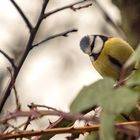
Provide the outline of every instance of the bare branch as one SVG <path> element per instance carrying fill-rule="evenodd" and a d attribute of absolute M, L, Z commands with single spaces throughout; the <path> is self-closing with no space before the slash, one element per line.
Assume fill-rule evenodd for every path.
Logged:
<path fill-rule="evenodd" d="M 44 135 L 51 134 L 59 134 L 70 133 L 75 134 L 88 132 L 95 131 L 99 130 L 100 126 L 101 125 L 96 124 L 98 125 L 93 125 L 81 127 L 75 127 L 77 128 L 72 127 L 60 128 L 53 128 L 49 129 L 49 128 L 45 130 L 37 131 L 29 130 L 31 131 L 20 131 L 20 134 L 19 132 L 11 134 L 0 134 L 1 140 L 3 140 L 17 138 L 29 137 L 34 136 Z M 115 124 L 116 127 L 118 128 L 123 126 L 127 126 L 134 125 L 139 127 L 140 123 L 139 121 L 133 121 L 131 122 L 123 122 Z M 139 133 L 135 133 L 135 135 L 137 138 L 140 134 Z"/>
<path fill-rule="evenodd" d="M 72 29 L 65 31 L 51 36 L 50 36 L 36 44 L 34 44 L 32 48 L 33 48 L 48 41 L 57 37 L 58 37 L 62 36 L 67 37 L 69 33 L 75 32 L 79 31 L 76 29 Z"/>
<path fill-rule="evenodd" d="M 34 40 L 36 35 L 41 23 L 42 23 L 43 18 L 42 18 L 44 14 L 46 7 L 49 1 L 50 0 L 44 0 L 42 5 L 42 9 L 39 16 L 38 20 L 34 28 L 33 28 L 29 38 L 29 40 L 26 47 L 25 51 L 22 57 L 20 63 L 19 61 L 19 65 L 14 73 L 14 74 L 6 90 L 3 98 L 0 105 L 0 113 L 2 110 L 4 105 L 8 98 L 10 94 L 14 84 L 21 68 L 23 64 L 26 59 L 26 58 L 32 47 L 33 43 Z M 13 0 L 12 1 L 13 3 Z"/>
<path fill-rule="evenodd" d="M 17 10 L 23 19 L 27 26 L 30 32 L 31 32 L 33 27 L 32 26 L 26 15 L 25 15 L 21 9 L 14 0 L 10 0 Z"/>
<path fill-rule="evenodd" d="M 45 14 L 44 14 L 43 18 L 45 18 L 53 14 L 66 9 L 71 9 L 75 11 L 76 10 L 87 7 L 92 5 L 92 0 L 80 0 L 80 1 L 72 3 L 68 5 L 64 6 L 60 8 L 58 8 L 49 12 Z M 82 7 L 82 6 L 79 8 L 75 8 L 74 6 L 85 2 L 91 2 L 91 3 L 87 5 Z"/>
<path fill-rule="evenodd" d="M 21 58 L 21 59 L 18 66 L 17 65 L 17 69 L 15 70 L 11 80 L 8 85 L 3 98 L 2 99 L 0 105 L 0 113 L 2 110 L 4 105 L 8 98 L 10 94 L 12 89 L 13 89 L 13 86 L 16 80 L 20 70 L 29 53 L 33 46 L 33 43 L 39 28 L 43 20 L 47 17 L 53 14 L 54 13 L 58 12 L 62 10 L 70 8 L 70 9 L 74 8 L 77 9 L 73 6 L 76 6 L 78 4 L 91 1 L 93 0 L 82 0 L 78 2 L 76 2 L 72 4 L 70 4 L 66 6 L 62 7 L 52 11 L 45 14 L 45 10 L 49 1 L 50 0 L 43 0 L 42 8 L 36 24 L 35 27 L 32 27 L 32 26 L 27 18 L 19 7 L 15 2 L 14 0 L 10 0 L 16 8 L 21 15 L 27 25 L 30 30 L 31 30 L 29 39 L 22 57 Z M 83 7 L 83 8 L 88 7 L 88 5 L 84 6 Z M 65 37 L 68 34 L 64 34 Z M 53 38 L 52 36 L 51 38 Z"/>
<path fill-rule="evenodd" d="M 14 69 L 15 71 L 17 68 L 18 67 L 14 64 L 14 60 L 8 55 L 4 52 L 5 51 L 0 50 L 0 53 L 4 55 L 10 63 Z"/>

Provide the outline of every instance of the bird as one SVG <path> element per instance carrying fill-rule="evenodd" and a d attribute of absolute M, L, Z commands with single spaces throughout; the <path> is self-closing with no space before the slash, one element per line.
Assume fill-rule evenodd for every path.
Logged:
<path fill-rule="evenodd" d="M 122 39 L 118 37 L 111 37 L 98 34 L 100 35 L 87 35 L 82 38 L 80 42 L 80 46 L 81 50 L 89 56 L 93 66 L 102 77 L 109 77 L 115 80 L 115 81 L 119 81 L 121 77 L 122 70 L 124 65 L 132 54 L 136 52 L 134 50 L 129 43 Z M 140 63 L 136 62 L 135 63 L 126 68 L 124 74 L 123 72 L 123 77 L 124 79 L 122 81 L 126 79 L 139 68 L 139 64 Z M 139 120 L 140 116 L 140 113 L 138 109 L 136 108 L 134 108 L 130 114 L 122 114 L 121 116 L 127 120 Z M 140 91 L 140 86 L 136 86 L 131 88 L 136 91 Z"/>
<path fill-rule="evenodd" d="M 81 38 L 80 45 L 81 50 L 89 56 L 93 66 L 102 77 L 108 77 L 112 78 L 117 81 L 120 79 L 121 73 L 123 71 L 121 71 L 124 65 L 129 58 L 134 52 L 134 50 L 129 43 L 118 37 L 111 37 L 103 35 L 98 34 L 94 35 L 87 35 Z M 136 63 L 133 64 L 127 68 L 123 74 L 123 77 L 126 78 L 136 69 Z"/>

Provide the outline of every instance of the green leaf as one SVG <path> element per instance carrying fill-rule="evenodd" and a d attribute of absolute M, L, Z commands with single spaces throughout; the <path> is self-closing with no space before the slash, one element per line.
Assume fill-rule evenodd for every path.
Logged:
<path fill-rule="evenodd" d="M 91 108 L 97 105 L 101 106 L 104 110 L 117 114 L 124 112 L 129 112 L 135 105 L 139 97 L 139 93 L 138 95 L 137 92 L 133 91 L 126 87 L 122 87 L 115 89 L 113 88 L 114 82 L 112 79 L 106 78 L 104 79 L 102 79 L 94 83 L 89 86 L 83 88 L 75 99 L 72 103 L 70 107 L 71 112 L 75 112 L 78 113 Z"/>
<path fill-rule="evenodd" d="M 112 92 L 108 92 L 106 95 L 106 100 L 102 100 L 101 105 L 103 108 L 103 110 L 101 114 L 101 121 L 100 136 L 101 140 L 114 140 L 114 120 L 115 120 L 117 116 L 118 118 L 117 114 L 124 113 L 124 112 L 127 113 L 131 111 L 135 106 L 139 98 L 139 94 L 138 93 L 133 91 L 128 88 L 124 87 L 119 87 L 121 88 L 114 89 L 114 91 Z"/>
<path fill-rule="evenodd" d="M 133 64 L 137 61 L 140 61 L 140 43 L 135 51 L 136 52 L 132 54 L 128 60 L 124 65 L 124 68 L 126 68 Z"/>
<path fill-rule="evenodd" d="M 126 113 L 131 111 L 136 104 L 136 102 L 137 102 L 139 98 L 139 94 L 137 92 L 133 91 L 128 88 L 124 87 L 120 87 L 120 88 L 115 89 L 111 92 L 106 93 L 105 100 L 101 100 L 101 103 L 100 104 L 106 111 L 111 112 L 117 114 L 123 113 L 124 112 Z"/>
<path fill-rule="evenodd" d="M 101 115 L 101 120 L 100 135 L 100 139 L 103 140 L 114 140 L 114 135 L 115 131 L 114 126 L 115 115 L 113 114 L 108 113 L 105 111 L 103 111 Z"/>
<path fill-rule="evenodd" d="M 96 105 L 100 105 L 101 100 L 105 99 L 104 98 L 104 95 L 110 91 L 112 91 L 114 83 L 115 83 L 112 79 L 106 78 L 99 80 L 96 82 L 88 86 L 83 88 L 79 93 L 77 97 L 75 98 L 70 107 L 71 112 L 78 113 L 88 109 L 91 108 Z"/>

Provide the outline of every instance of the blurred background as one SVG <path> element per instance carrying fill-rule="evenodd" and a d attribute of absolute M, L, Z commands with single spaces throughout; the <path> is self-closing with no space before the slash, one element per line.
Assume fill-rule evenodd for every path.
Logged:
<path fill-rule="evenodd" d="M 80 50 L 79 43 L 81 37 L 91 34 L 102 34 L 112 36 L 116 36 L 123 37 L 127 39 L 136 46 L 138 42 L 139 38 L 135 38 L 130 41 L 127 37 L 131 38 L 132 32 L 130 31 L 125 32 L 126 25 L 123 26 L 121 16 L 125 17 L 127 12 L 122 12 L 123 7 L 120 6 L 124 5 L 119 0 L 114 3 L 110 0 L 98 0 L 98 3 L 95 2 L 91 7 L 82 9 L 75 12 L 69 9 L 56 13 L 49 17 L 42 23 L 40 27 L 34 43 L 36 43 L 49 36 L 58 33 L 74 28 L 78 28 L 78 32 L 70 33 L 68 37 L 59 37 L 42 44 L 32 49 L 27 58 L 20 72 L 16 81 L 16 87 L 21 105 L 22 105 L 22 109 L 27 109 L 27 105 L 33 102 L 39 104 L 50 106 L 58 109 L 64 111 L 68 111 L 71 102 L 77 94 L 82 87 L 88 85 L 93 82 L 97 80 L 101 77 L 95 70 L 92 66 L 89 57 Z M 10 57 L 14 58 L 14 62 L 18 65 L 18 64 L 23 53 L 29 37 L 29 33 L 27 28 L 23 20 L 15 8 L 9 0 L 2 0 L 0 6 L 0 48 L 7 53 Z M 41 10 L 42 0 L 35 0 L 32 2 L 28 0 L 17 0 L 18 5 L 20 6 L 29 19 L 34 26 Z M 10 75 L 7 69 L 10 65 L 6 58 L 1 54 L 0 57 L 0 86 L 1 84 L 0 93 L 0 101 L 3 96 L 5 90 L 10 79 Z M 77 1 L 75 0 L 50 0 L 46 12 L 66 5 Z M 7 101 L 3 111 L 5 112 L 13 110 L 15 106 L 15 101 L 14 96 L 15 95 L 11 94 Z M 40 121 L 35 121 L 33 125 L 35 128 L 46 127 L 46 124 Z M 131 12 L 140 19 L 140 13 L 136 14 L 137 12 L 133 9 L 133 5 L 131 3 Z M 126 5 L 128 12 L 130 10 Z M 109 16 L 112 21 L 106 17 Z M 127 23 L 127 17 L 124 21 Z M 128 35 L 125 36 L 123 32 Z M 137 33 L 136 36 L 140 36 Z M 128 6 L 130 7 L 130 2 Z M 120 29 L 120 25 L 122 26 Z M 137 3 L 134 4 L 138 5 Z"/>

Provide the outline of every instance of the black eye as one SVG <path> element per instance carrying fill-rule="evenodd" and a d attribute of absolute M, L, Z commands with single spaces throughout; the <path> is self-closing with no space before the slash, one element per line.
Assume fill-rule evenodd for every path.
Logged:
<path fill-rule="evenodd" d="M 108 54 L 109 61 L 113 64 L 120 68 L 121 69 L 122 68 L 122 64 L 115 58 L 109 55 Z"/>

